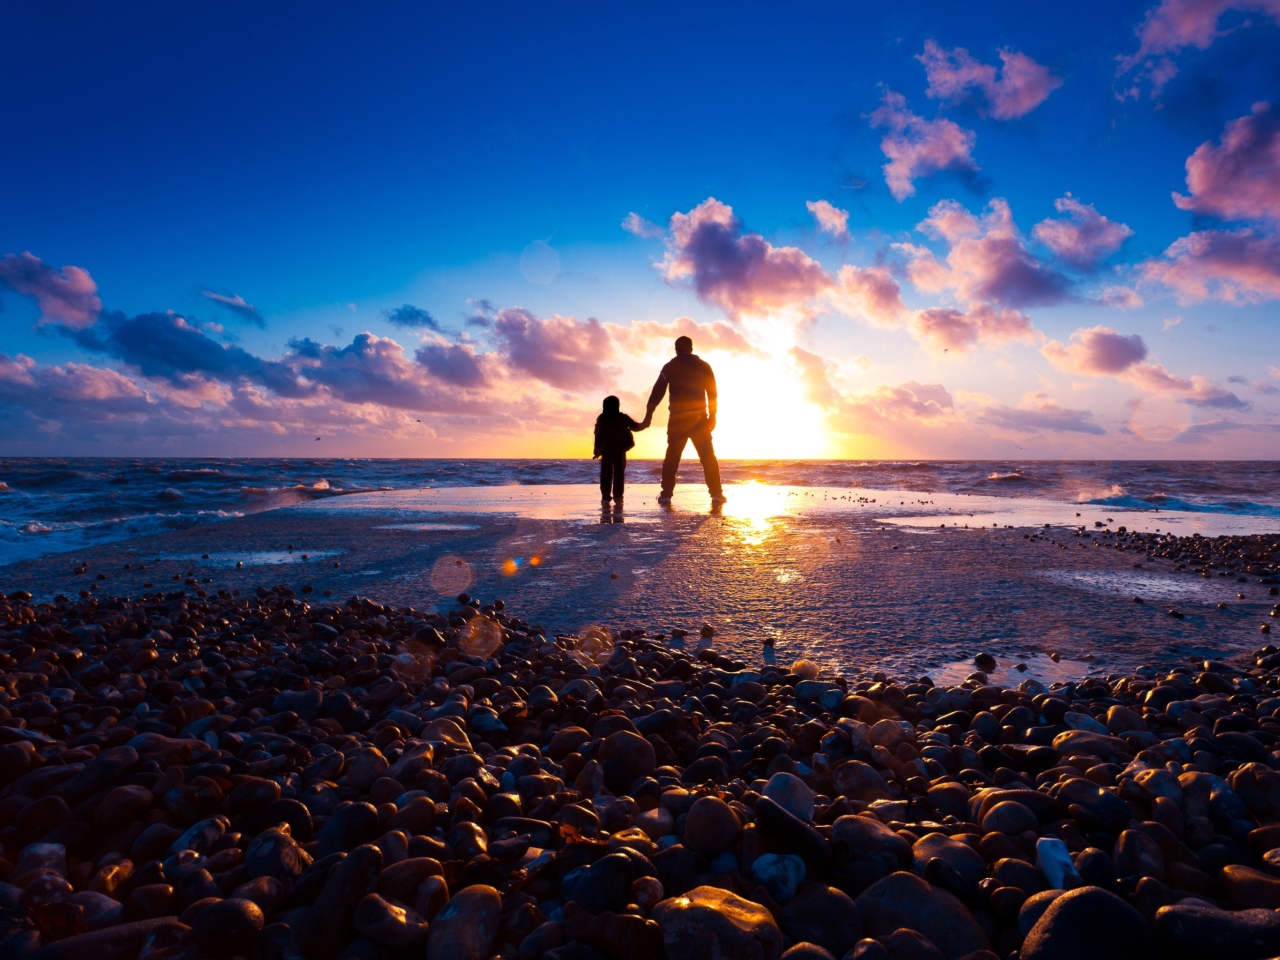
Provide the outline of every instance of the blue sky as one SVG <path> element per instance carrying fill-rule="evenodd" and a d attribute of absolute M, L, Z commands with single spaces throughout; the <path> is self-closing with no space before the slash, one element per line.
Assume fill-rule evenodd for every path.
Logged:
<path fill-rule="evenodd" d="M 604 391 L 641 405 L 677 318 L 729 325 L 745 342 L 707 355 L 740 403 L 721 417 L 726 454 L 888 456 L 1274 456 L 1279 418 L 1280 352 L 1273 346 L 1280 282 L 1280 136 L 1269 103 L 1280 113 L 1280 5 L 1273 0 L 1165 0 L 1161 3 L 1009 4 L 691 4 L 652 5 L 219 4 L 216 8 L 15 4 L 0 12 L 0 76 L 9 95 L 0 137 L 0 255 L 35 257 L 0 268 L 0 437 L 9 453 L 301 453 L 358 454 L 578 454 Z M 723 264 L 674 238 L 673 214 L 724 232 L 744 273 L 732 291 L 711 282 Z M 980 273 L 1010 225 L 1016 251 L 1057 292 L 1027 297 Z M 1098 216 L 1128 229 L 1075 261 L 1067 240 L 1048 246 L 1034 227 L 1047 219 L 1096 227 Z M 874 316 L 837 278 L 843 265 L 895 283 L 902 309 Z M 101 306 L 66 318 L 36 294 L 72 266 L 87 273 L 77 290 Z M 755 269 L 792 247 L 820 270 L 782 296 Z M 886 177 L 886 139 L 898 128 L 920 155 L 905 194 Z M 940 262 L 972 233 L 992 249 L 922 285 L 925 250 Z M 188 354 L 238 349 L 237 361 L 168 356 L 154 325 L 178 324 Z M 847 215 L 847 233 L 824 231 L 806 205 L 821 200 Z M 385 313 L 407 303 L 430 313 L 435 326 L 398 326 Z M 1235 250 L 1215 259 L 1170 246 L 1194 236 Z M 746 402 L 753 376 L 779 385 L 776 405 Z M 946 235 L 937 205 L 981 218 Z M 968 147 L 931 167 L 932 144 L 947 136 Z M 1188 159 L 1205 143 L 1199 193 L 1188 185 Z M 287 387 L 256 372 L 259 361 L 291 370 Z M 799 417 L 819 426 L 794 443 L 787 425 Z M 650 224 L 637 237 L 619 225 L 632 212 Z M 733 224 L 719 224 L 708 199 L 732 208 Z M 1000 52 L 1032 65 L 1020 82 Z M 1243 169 L 1250 191 L 1228 198 Z M 754 237 L 769 247 L 753 262 Z"/>

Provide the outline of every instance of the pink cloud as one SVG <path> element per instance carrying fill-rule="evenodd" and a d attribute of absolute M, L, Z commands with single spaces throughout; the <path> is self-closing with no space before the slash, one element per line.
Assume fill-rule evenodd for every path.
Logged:
<path fill-rule="evenodd" d="M 88 271 L 76 266 L 67 266 L 58 271 L 27 251 L 20 255 L 9 254 L 0 259 L 0 288 L 7 287 L 21 295 L 33 297 L 37 301 L 41 314 L 41 323 L 49 322 L 61 324 L 72 329 L 82 329 L 93 325 L 102 308 L 96 285 Z"/>
<path fill-rule="evenodd" d="M 1149 11 L 1138 29 L 1139 47 L 1134 54 L 1119 58 L 1121 76 L 1141 65 L 1139 74 L 1152 82 L 1152 97 L 1158 96 L 1162 89 L 1179 72 L 1172 57 L 1189 47 L 1207 49 L 1223 32 L 1217 27 L 1224 14 L 1231 11 L 1261 13 L 1280 23 L 1280 0 L 1162 0 Z M 1127 92 L 1136 96 L 1135 88 Z"/>
<path fill-rule="evenodd" d="M 1043 392 L 1025 394 L 1016 408 L 1003 405 L 986 406 L 978 420 L 995 426 L 1023 433 L 1030 433 L 1042 431 L 1083 433 L 1093 435 L 1103 435 L 1107 432 L 1094 421 L 1092 411 L 1063 408 Z"/>
<path fill-rule="evenodd" d="M 881 385 L 869 391 L 847 398 L 846 405 L 851 415 L 888 421 L 907 420 L 934 421 L 951 417 L 954 412 L 954 403 L 950 394 L 941 384 L 921 384 L 915 381 L 909 381 L 896 386 Z"/>
<path fill-rule="evenodd" d="M 662 236 L 663 232 L 661 227 L 651 222 L 634 212 L 630 212 L 622 222 L 621 226 L 626 231 L 638 237 L 646 239 L 651 239 Z"/>
<path fill-rule="evenodd" d="M 1127 286 L 1108 286 L 1103 289 L 1096 299 L 1097 303 L 1119 309 L 1132 309 L 1145 305 L 1142 297 L 1134 290 Z"/>
<path fill-rule="evenodd" d="M 24 412 L 40 420 L 52 420 L 70 415 L 78 419 L 95 421 L 148 414 L 154 405 L 146 392 L 130 379 L 113 371 L 77 363 L 62 365 L 43 365 L 22 354 L 12 359 L 0 353 L 0 404 L 16 404 Z"/>
<path fill-rule="evenodd" d="M 851 265 L 841 266 L 838 276 L 838 298 L 845 312 L 856 314 L 879 326 L 897 326 L 907 311 L 902 299 L 900 288 L 887 269 L 880 267 L 861 268 Z"/>
<path fill-rule="evenodd" d="M 821 231 L 829 233 L 839 238 L 847 238 L 849 234 L 847 224 L 849 213 L 824 200 L 806 202 L 807 209 L 814 217 Z"/>
<path fill-rule="evenodd" d="M 940 307 L 921 311 L 914 318 L 913 331 L 919 339 L 937 349 L 945 351 L 954 350 L 962 354 L 976 344 L 997 344 L 1014 340 L 1032 343 L 1037 337 L 1030 317 L 1013 309 L 1000 309 L 984 302 L 975 305 L 966 313 L 953 308 Z"/>
<path fill-rule="evenodd" d="M 434 386 L 423 367 L 405 355 L 403 346 L 394 340 L 366 332 L 353 337 L 351 344 L 345 347 L 314 344 L 308 341 L 295 344 L 295 352 L 283 360 L 311 383 L 321 386 L 334 397 L 350 404 L 375 404 L 407 410 L 424 410 L 436 407 Z"/>
<path fill-rule="evenodd" d="M 957 47 L 949 52 L 931 40 L 926 40 L 923 53 L 916 57 L 924 66 L 929 83 L 926 93 L 929 97 L 958 102 L 968 99 L 975 90 L 986 100 L 988 114 L 997 119 L 1014 119 L 1026 115 L 1047 99 L 1050 94 L 1063 84 L 1049 70 L 1024 54 L 1002 49 L 998 52 L 1003 65 L 999 68 L 976 61 L 965 48 Z"/>
<path fill-rule="evenodd" d="M 880 385 L 861 393 L 850 395 L 843 394 L 833 382 L 834 365 L 822 356 L 795 345 L 788 353 L 800 372 L 807 400 L 830 414 L 830 427 L 836 432 L 848 434 L 873 432 L 874 428 L 911 421 L 931 423 L 955 418 L 954 401 L 942 384 L 921 384 L 912 380 L 896 386 Z"/>
<path fill-rule="evenodd" d="M 881 150 L 890 161 L 882 167 L 891 194 L 899 201 L 915 194 L 914 180 L 948 170 L 972 174 L 980 169 L 971 156 L 976 140 L 975 134 L 946 119 L 927 120 L 911 112 L 904 97 L 892 91 L 885 91 L 881 106 L 868 117 L 873 128 L 886 127 L 888 131 L 881 141 Z"/>
<path fill-rule="evenodd" d="M 608 333 L 596 318 L 581 321 L 571 317 L 554 316 L 549 319 L 540 319 L 524 308 L 513 307 L 498 311 L 494 321 L 494 330 L 500 340 L 506 358 L 512 367 L 560 389 L 575 390 L 604 386 L 607 382 L 604 363 L 613 356 L 613 346 Z"/>
<path fill-rule="evenodd" d="M 1272 437 L 1280 433 L 1280 423 L 1234 421 L 1219 419 L 1190 425 L 1173 438 L 1171 442 L 1182 444 L 1202 444 L 1210 442 L 1215 436 L 1235 432 L 1260 435 L 1270 444 Z M 1273 448 L 1265 447 L 1268 451 Z"/>
<path fill-rule="evenodd" d="M 820 264 L 795 247 L 775 247 L 758 234 L 744 232 L 742 224 L 729 206 L 711 197 L 687 213 L 675 213 L 671 219 L 667 254 L 660 266 L 668 281 L 690 280 L 699 298 L 719 306 L 735 317 L 742 314 L 761 316 L 785 310 L 809 311 L 813 301 L 831 289 L 833 281 Z"/>
<path fill-rule="evenodd" d="M 1145 278 L 1168 286 L 1181 303 L 1193 303 L 1212 298 L 1232 303 L 1247 303 L 1280 298 L 1280 237 L 1256 234 L 1251 228 L 1232 231 L 1213 230 L 1194 232 L 1177 240 L 1166 249 L 1162 258 L 1145 261 L 1141 268 Z"/>
<path fill-rule="evenodd" d="M 806 399 L 820 408 L 831 409 L 838 407 L 843 399 L 831 380 L 832 368 L 826 360 L 818 355 L 798 346 L 793 346 L 788 352 L 799 369 L 804 383 Z"/>
<path fill-rule="evenodd" d="M 462 387 L 473 388 L 483 386 L 487 380 L 484 358 L 476 353 L 475 348 L 469 344 L 451 344 L 441 338 L 424 342 L 415 353 L 415 360 L 441 381 Z"/>
<path fill-rule="evenodd" d="M 1127 238 L 1133 235 L 1133 230 L 1125 224 L 1114 222 L 1099 213 L 1092 205 L 1082 203 L 1068 193 L 1055 201 L 1055 207 L 1059 212 L 1068 214 L 1067 219 L 1046 219 L 1035 225 L 1031 234 L 1051 249 L 1059 258 L 1081 269 L 1094 269 L 1119 248 Z"/>
<path fill-rule="evenodd" d="M 1250 405 L 1235 394 L 1221 387 L 1211 379 L 1198 375 L 1185 378 L 1169 373 L 1162 364 L 1136 363 L 1125 373 L 1124 379 L 1151 393 L 1175 396 L 1185 402 L 1198 407 L 1222 409 L 1246 409 Z"/>
<path fill-rule="evenodd" d="M 1190 195 L 1172 194 L 1178 208 L 1230 220 L 1269 219 L 1280 223 L 1280 116 L 1271 111 L 1268 103 L 1255 103 L 1251 114 L 1227 123 L 1219 146 L 1207 141 L 1199 146 L 1186 162 L 1187 182 Z"/>
<path fill-rule="evenodd" d="M 1208 378 L 1197 375 L 1185 378 L 1169 373 L 1163 365 L 1146 362 L 1147 348 L 1139 335 L 1122 335 L 1107 327 L 1097 327 L 1077 330 L 1072 334 L 1068 346 L 1054 340 L 1046 344 L 1042 352 L 1054 365 L 1070 372 L 1092 376 L 1114 376 L 1150 393 L 1175 396 L 1185 402 L 1199 407 L 1241 409 L 1247 407 L 1246 403 Z"/>
<path fill-rule="evenodd" d="M 929 215 L 917 228 L 928 236 L 945 241 L 950 247 L 945 263 L 939 263 L 929 249 L 910 244 L 895 245 L 911 258 L 907 268 L 908 277 L 920 289 L 935 293 L 950 289 L 968 303 L 993 302 L 1017 307 L 1060 303 L 1068 298 L 1071 285 L 1068 279 L 1041 262 L 1027 250 L 1015 225 L 1007 201 L 997 198 L 990 202 L 988 212 L 978 219 L 955 201 L 942 201 L 931 208 Z"/>
<path fill-rule="evenodd" d="M 701 325 L 688 317 L 681 317 L 668 324 L 652 321 L 637 321 L 627 326 L 608 324 L 604 325 L 614 343 L 626 353 L 638 352 L 656 345 L 672 349 L 676 338 L 684 335 L 693 339 L 695 353 L 721 352 L 737 355 L 761 355 L 761 351 L 750 343 L 736 327 L 722 320 Z"/>
<path fill-rule="evenodd" d="M 1041 351 L 1054 365 L 1071 372 L 1092 376 L 1118 375 L 1146 358 L 1147 349 L 1140 335 L 1125 336 L 1108 327 L 1096 326 L 1092 328 L 1076 330 L 1070 337 L 1070 344 L 1064 346 L 1060 341 L 1050 340 Z"/>

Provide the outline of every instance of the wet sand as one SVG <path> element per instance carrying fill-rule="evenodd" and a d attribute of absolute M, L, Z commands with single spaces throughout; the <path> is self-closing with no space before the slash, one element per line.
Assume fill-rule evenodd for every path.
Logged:
<path fill-rule="evenodd" d="M 672 508 L 660 509 L 652 485 L 632 486 L 625 512 L 600 512 L 597 489 L 587 484 L 399 491 L 338 498 L 0 568 L 0 591 L 29 590 L 39 598 L 90 590 L 125 596 L 163 590 L 231 591 L 284 584 L 315 601 L 360 595 L 428 610 L 446 609 L 459 591 L 516 602 L 526 618 L 553 633 L 575 633 L 594 623 L 646 629 L 650 636 L 688 630 L 687 649 L 695 651 L 703 623 L 713 626 L 716 648 L 756 666 L 806 657 L 842 673 L 927 673 L 940 683 L 962 681 L 978 652 L 992 653 L 1000 664 L 992 676 L 1011 683 L 1031 676 L 1044 682 L 1120 672 L 1146 663 L 1177 664 L 1251 650 L 1274 601 L 1261 577 L 1195 577 L 1170 562 L 1115 548 L 1102 528 L 1217 535 L 1277 530 L 1275 519 L 1212 514 L 1130 513 L 1064 503 L 953 495 L 907 496 L 882 491 L 734 485 L 723 511 L 709 511 L 705 490 L 682 486 Z"/>

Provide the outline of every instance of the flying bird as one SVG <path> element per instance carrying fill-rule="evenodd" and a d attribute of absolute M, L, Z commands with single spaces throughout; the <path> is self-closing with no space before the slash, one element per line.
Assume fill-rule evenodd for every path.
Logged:
<path fill-rule="evenodd" d="M 315 439 L 316 441 L 320 441 L 321 439 L 321 437 L 316 437 Z"/>

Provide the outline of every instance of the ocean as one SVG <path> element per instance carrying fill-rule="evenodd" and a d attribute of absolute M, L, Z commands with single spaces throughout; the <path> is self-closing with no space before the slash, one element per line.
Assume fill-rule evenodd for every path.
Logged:
<path fill-rule="evenodd" d="M 374 491 L 470 486 L 543 485 L 592 482 L 598 473 L 594 460 L 283 459 L 10 459 L 0 459 L 0 566 L 55 553 L 198 526 L 318 500 Z M 1059 501 L 1131 510 L 1183 511 L 1280 518 L 1280 462 L 1128 461 L 824 461 L 742 460 L 721 463 L 726 483 L 750 481 L 773 485 L 871 489 L 915 494 L 950 493 Z M 660 462 L 636 459 L 628 467 L 629 483 L 651 483 L 659 480 Z M 700 483 L 701 472 L 697 462 L 682 463 L 681 482 Z"/>

